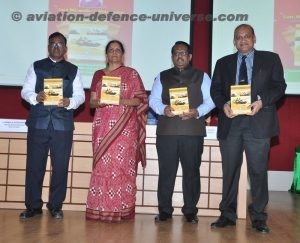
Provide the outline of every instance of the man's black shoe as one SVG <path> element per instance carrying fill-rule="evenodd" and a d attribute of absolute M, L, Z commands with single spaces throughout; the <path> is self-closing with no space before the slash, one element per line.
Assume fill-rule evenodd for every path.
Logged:
<path fill-rule="evenodd" d="M 19 215 L 20 219 L 26 219 L 36 216 L 34 215 L 38 215 L 42 214 L 42 209 L 27 209 L 24 211 Z"/>
<path fill-rule="evenodd" d="M 216 221 L 211 224 L 211 228 L 222 228 L 228 226 L 232 226 L 236 225 L 235 221 L 233 221 L 223 216 L 220 216 L 217 221 Z"/>
<path fill-rule="evenodd" d="M 264 220 L 254 220 L 252 223 L 252 228 L 254 228 L 257 232 L 262 233 L 269 233 L 270 231 L 270 230 L 266 224 L 266 221 Z"/>
<path fill-rule="evenodd" d="M 188 222 L 192 224 L 197 224 L 199 220 L 198 219 L 197 215 L 195 214 L 187 214 L 185 215 L 187 222 Z"/>
<path fill-rule="evenodd" d="M 50 210 L 49 208 L 49 211 L 52 217 L 56 219 L 62 219 L 63 217 L 63 211 L 60 209 L 52 209 Z"/>
<path fill-rule="evenodd" d="M 155 222 L 160 222 L 167 221 L 167 220 L 172 218 L 172 214 L 164 213 L 166 212 L 163 212 L 159 213 L 159 214 L 155 216 Z"/>

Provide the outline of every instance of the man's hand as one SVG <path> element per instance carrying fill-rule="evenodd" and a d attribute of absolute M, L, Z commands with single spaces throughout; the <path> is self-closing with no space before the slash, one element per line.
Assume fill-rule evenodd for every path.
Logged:
<path fill-rule="evenodd" d="M 223 107 L 223 110 L 225 114 L 228 118 L 233 118 L 237 115 L 233 114 L 233 112 L 229 104 L 227 103 L 225 103 Z"/>
<path fill-rule="evenodd" d="M 174 117 L 175 116 L 172 112 L 173 108 L 169 106 L 166 106 L 164 110 L 164 115 L 168 117 Z"/>
<path fill-rule="evenodd" d="M 182 118 L 182 120 L 187 120 L 193 118 L 197 118 L 199 115 L 197 109 L 189 109 L 189 112 L 184 112 L 178 116 Z"/>
<path fill-rule="evenodd" d="M 45 92 L 44 91 L 40 91 L 37 95 L 36 97 L 36 101 L 40 103 L 44 102 L 44 101 L 46 98 L 47 97 Z"/>
<path fill-rule="evenodd" d="M 262 107 L 262 101 L 260 100 L 258 100 L 254 102 L 250 105 L 251 109 L 251 113 L 249 115 L 253 116 L 254 115 L 258 113 L 258 112 Z"/>
<path fill-rule="evenodd" d="M 70 103 L 70 102 L 69 98 L 64 98 L 60 100 L 58 104 L 58 107 L 68 107 Z"/>

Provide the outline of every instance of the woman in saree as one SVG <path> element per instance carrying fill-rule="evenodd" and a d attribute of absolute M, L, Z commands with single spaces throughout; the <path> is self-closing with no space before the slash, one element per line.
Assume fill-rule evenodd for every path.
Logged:
<path fill-rule="evenodd" d="M 116 40 L 111 40 L 106 47 L 107 67 L 94 73 L 91 88 L 90 107 L 96 109 L 93 122 L 92 131 L 93 161 L 93 167 L 87 199 L 86 212 L 86 218 L 110 222 L 119 222 L 122 220 L 133 219 L 135 215 L 135 205 L 137 188 L 136 183 L 137 170 L 139 161 L 144 168 L 146 163 L 145 154 L 145 140 L 146 134 L 145 129 L 146 119 L 146 115 L 148 108 L 147 96 L 141 79 L 137 71 L 132 68 L 123 65 L 124 53 L 124 48 L 121 42 Z M 109 105 L 101 102 L 99 98 L 101 95 L 101 89 L 103 76 L 117 77 L 121 78 L 120 98 L 119 105 Z"/>

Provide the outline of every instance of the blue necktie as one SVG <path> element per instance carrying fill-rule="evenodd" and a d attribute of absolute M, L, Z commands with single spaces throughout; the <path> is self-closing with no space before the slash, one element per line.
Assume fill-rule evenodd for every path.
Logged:
<path fill-rule="evenodd" d="M 243 85 L 248 84 L 248 82 L 247 69 L 245 59 L 248 57 L 245 55 L 242 56 L 242 61 L 240 66 L 239 75 L 239 85 Z"/>

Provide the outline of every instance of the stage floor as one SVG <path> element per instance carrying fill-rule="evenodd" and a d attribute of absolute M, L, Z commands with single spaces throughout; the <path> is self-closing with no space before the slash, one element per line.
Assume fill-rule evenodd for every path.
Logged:
<path fill-rule="evenodd" d="M 271 229 L 270 234 L 259 234 L 252 229 L 250 224 L 249 217 L 245 220 L 239 219 L 236 226 L 222 229 L 210 229 L 210 223 L 217 219 L 214 217 L 199 217 L 199 225 L 193 225 L 186 222 L 182 216 L 174 216 L 172 220 L 165 223 L 154 223 L 154 215 L 141 214 L 137 214 L 135 220 L 128 221 L 117 224 L 105 223 L 86 220 L 84 212 L 64 211 L 64 220 L 53 220 L 45 209 L 43 215 L 27 220 L 19 220 L 19 215 L 22 210 L 0 209 L 0 242 L 27 243 L 51 243 L 66 243 L 70 242 L 83 243 L 92 243 L 96 242 L 107 243 L 171 243 L 195 242 L 212 243 L 241 243 L 248 242 L 258 243 L 262 242 L 267 243 L 291 243 L 300 242 L 300 195 L 292 194 L 288 192 L 270 192 L 270 200 L 267 212 L 269 216 L 268 225 Z"/>

